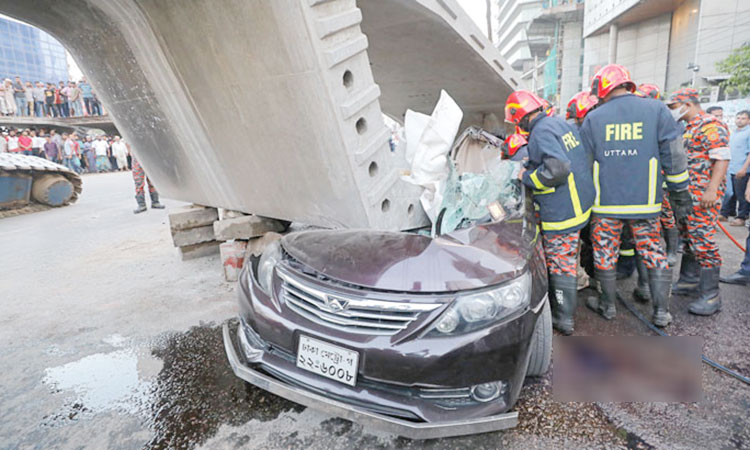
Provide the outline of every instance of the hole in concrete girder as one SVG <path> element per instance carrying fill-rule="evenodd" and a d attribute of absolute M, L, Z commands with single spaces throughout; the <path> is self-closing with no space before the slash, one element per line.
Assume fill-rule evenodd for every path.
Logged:
<path fill-rule="evenodd" d="M 369 166 L 368 168 L 368 172 L 371 177 L 375 177 L 377 174 L 378 170 L 378 166 L 376 162 L 374 161 L 372 161 Z"/>
<path fill-rule="evenodd" d="M 412 204 L 410 204 L 407 209 L 407 212 L 408 216 L 413 216 L 414 212 L 414 205 Z"/>
<path fill-rule="evenodd" d="M 390 203 L 389 199 L 384 199 L 382 203 L 381 204 L 381 211 L 385 213 L 386 211 L 387 213 L 390 208 Z"/>
<path fill-rule="evenodd" d="M 353 75 L 351 71 L 350 70 L 346 70 L 343 75 L 343 85 L 347 88 L 351 88 L 353 85 L 354 80 L 353 79 Z"/>
<path fill-rule="evenodd" d="M 356 125 L 356 129 L 358 133 L 358 134 L 362 135 L 363 134 L 367 131 L 367 121 L 362 117 L 357 120 Z"/>

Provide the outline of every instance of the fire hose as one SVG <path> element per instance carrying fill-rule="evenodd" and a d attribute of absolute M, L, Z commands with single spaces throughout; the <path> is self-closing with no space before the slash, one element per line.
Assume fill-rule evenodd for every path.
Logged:
<path fill-rule="evenodd" d="M 722 223 L 717 221 L 717 223 L 719 227 L 732 242 L 744 253 L 746 250 L 728 231 L 722 224 Z"/>

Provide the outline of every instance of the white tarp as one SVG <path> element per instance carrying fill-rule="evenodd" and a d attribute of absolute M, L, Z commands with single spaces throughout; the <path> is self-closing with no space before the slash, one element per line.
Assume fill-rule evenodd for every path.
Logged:
<path fill-rule="evenodd" d="M 421 205 L 429 218 L 434 224 L 443 201 L 443 192 L 450 170 L 448 162 L 448 154 L 454 143 L 460 125 L 463 118 L 463 112 L 454 100 L 443 90 L 433 112 L 430 116 L 410 110 L 406 111 L 404 126 L 404 142 L 406 146 L 405 156 L 410 168 L 410 174 L 402 178 L 406 181 L 425 188 L 420 197 Z"/>

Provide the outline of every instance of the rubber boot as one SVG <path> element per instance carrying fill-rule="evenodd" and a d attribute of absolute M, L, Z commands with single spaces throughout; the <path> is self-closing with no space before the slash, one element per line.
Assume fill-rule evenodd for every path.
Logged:
<path fill-rule="evenodd" d="M 642 259 L 639 255 L 636 255 L 636 267 L 638 274 L 637 286 L 633 292 L 635 299 L 641 302 L 647 302 L 651 300 L 649 277 L 649 273 Z"/>
<path fill-rule="evenodd" d="M 635 256 L 629 256 L 621 255 L 617 260 L 617 280 L 623 280 L 631 276 L 635 270 Z"/>
<path fill-rule="evenodd" d="M 146 211 L 147 210 L 145 198 L 144 194 L 140 194 L 135 197 L 138 204 L 138 206 L 133 212 L 134 214 L 138 214 Z"/>
<path fill-rule="evenodd" d="M 596 269 L 596 278 L 599 282 L 601 289 L 601 293 L 599 297 L 589 297 L 586 303 L 587 307 L 601 315 L 608 320 L 613 319 L 616 315 L 616 311 L 615 304 L 617 292 L 616 279 L 616 270 L 602 270 Z"/>
<path fill-rule="evenodd" d="M 665 327 L 671 323 L 672 317 L 669 311 L 670 288 L 672 281 L 672 271 L 670 267 L 667 269 L 648 269 L 648 284 L 650 288 L 653 310 L 653 316 L 652 320 L 655 325 L 659 327 Z"/>
<path fill-rule="evenodd" d="M 709 268 L 701 267 L 700 272 L 700 280 L 699 284 L 700 290 L 700 296 L 698 300 L 690 304 L 688 309 L 690 313 L 698 315 L 709 316 L 718 312 L 721 308 L 721 300 L 719 288 L 720 267 L 715 267 Z"/>
<path fill-rule="evenodd" d="M 158 193 L 154 191 L 155 192 L 150 192 L 151 204 L 151 208 L 154 209 L 164 209 L 165 207 L 164 205 L 159 202 L 159 197 Z"/>
<path fill-rule="evenodd" d="M 574 314 L 577 303 L 577 279 L 575 276 L 553 275 L 549 275 L 549 296 L 552 313 L 552 319 L 553 327 L 565 335 L 571 335 L 574 329 Z"/>
<path fill-rule="evenodd" d="M 680 275 L 678 281 L 673 285 L 672 290 L 673 295 L 681 295 L 683 296 L 696 295 L 698 292 L 700 276 L 700 266 L 694 256 L 691 252 L 685 251 L 682 256 L 680 271 Z"/>
<path fill-rule="evenodd" d="M 677 261 L 677 256 L 679 244 L 679 231 L 675 228 L 665 228 L 665 235 L 666 247 L 669 267 L 672 268 L 676 265 Z"/>

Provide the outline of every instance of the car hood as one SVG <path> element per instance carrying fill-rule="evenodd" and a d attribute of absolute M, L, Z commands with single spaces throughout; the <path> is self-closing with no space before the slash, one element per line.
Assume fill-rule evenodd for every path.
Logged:
<path fill-rule="evenodd" d="M 530 227 L 520 220 L 475 226 L 435 238 L 404 232 L 390 232 L 367 230 L 315 230 L 293 233 L 284 237 L 281 242 L 284 250 L 295 260 L 308 268 L 333 280 L 371 289 L 402 292 L 446 292 L 480 288 L 504 282 L 521 274 L 525 269 L 533 248 L 532 242 L 536 236 L 536 227 Z M 535 233 L 529 236 L 529 227 Z"/>

